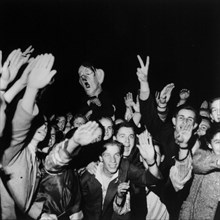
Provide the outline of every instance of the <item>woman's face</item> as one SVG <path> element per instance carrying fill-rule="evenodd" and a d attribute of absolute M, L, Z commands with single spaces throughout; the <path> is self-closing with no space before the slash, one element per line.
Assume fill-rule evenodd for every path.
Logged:
<path fill-rule="evenodd" d="M 220 155 L 220 132 L 219 132 L 215 134 L 211 141 L 211 147 L 213 151 L 216 155 Z"/>
<path fill-rule="evenodd" d="M 48 128 L 47 126 L 48 126 L 47 122 L 44 123 L 44 124 L 37 129 L 34 135 L 33 139 L 34 139 L 40 142 L 44 140 L 46 136 Z"/>

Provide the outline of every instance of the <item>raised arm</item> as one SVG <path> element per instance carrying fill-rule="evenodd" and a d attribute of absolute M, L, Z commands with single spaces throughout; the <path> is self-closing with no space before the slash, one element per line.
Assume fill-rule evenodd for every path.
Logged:
<path fill-rule="evenodd" d="M 45 54 L 39 56 L 34 59 L 36 59 L 35 64 L 28 78 L 27 86 L 22 101 L 22 106 L 24 110 L 31 114 L 33 113 L 34 106 L 36 97 L 39 90 L 43 88 L 47 85 L 49 84 L 56 72 L 55 70 L 51 70 L 54 62 L 54 56 L 51 54 Z"/>
<path fill-rule="evenodd" d="M 20 90 L 16 92 L 14 96 L 11 96 L 10 101 L 8 99 L 6 94 L 10 94 L 11 89 L 8 89 L 8 84 L 12 82 L 16 76 L 20 67 L 28 60 L 30 51 L 29 49 L 25 54 L 20 52 L 20 50 L 14 50 L 8 57 L 2 67 L 2 51 L 0 51 L 0 117 L 1 121 L 0 126 L 0 137 L 2 136 L 5 125 L 6 119 L 5 108 L 6 110 L 6 103 L 9 103 Z M 19 84 L 16 80 L 15 84 Z M 19 86 L 14 86 L 17 87 Z"/>
<path fill-rule="evenodd" d="M 150 169 L 149 170 L 156 178 L 161 179 L 162 177 L 162 176 L 158 167 L 155 155 L 155 150 L 152 142 L 152 138 L 149 132 L 148 131 L 144 131 L 144 132 L 139 135 L 138 134 L 139 144 L 137 146 L 143 159 L 143 163 L 146 169 Z"/>
<path fill-rule="evenodd" d="M 9 103 L 10 103 L 17 94 L 26 87 L 27 83 L 27 80 L 30 73 L 33 68 L 36 61 L 36 59 L 33 59 L 33 58 L 28 61 L 28 64 L 22 74 L 20 78 L 5 92 L 4 97 L 6 102 Z"/>
<path fill-rule="evenodd" d="M 38 90 L 42 88 L 48 84 L 56 72 L 55 70 L 51 71 L 52 65 L 53 67 L 54 57 L 50 54 L 46 54 L 37 57 L 36 62 L 28 78 L 27 82 L 27 86 L 22 100 L 18 104 L 12 122 L 12 136 L 10 144 L 4 152 L 2 161 L 3 165 L 7 165 L 11 160 L 22 148 L 26 137 L 31 126 L 31 122 L 38 112 L 38 110 L 35 106 L 35 100 Z"/>
<path fill-rule="evenodd" d="M 156 93 L 156 99 L 158 115 L 162 121 L 165 121 L 167 116 L 167 109 L 168 111 L 167 105 L 170 99 L 172 91 L 174 88 L 175 87 L 173 83 L 171 83 L 167 85 L 161 90 L 163 91 Z"/>
<path fill-rule="evenodd" d="M 140 66 L 137 70 L 136 74 L 137 74 L 139 82 L 140 82 L 140 99 L 143 100 L 147 100 L 150 94 L 150 90 L 148 80 L 148 74 L 150 59 L 148 55 L 146 59 L 146 65 L 138 54 L 137 57 L 139 61 Z"/>

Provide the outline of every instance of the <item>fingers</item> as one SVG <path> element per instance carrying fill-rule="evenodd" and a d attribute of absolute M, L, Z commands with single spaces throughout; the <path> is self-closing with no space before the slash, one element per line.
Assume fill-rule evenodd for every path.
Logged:
<path fill-rule="evenodd" d="M 127 192 L 130 187 L 130 181 L 126 182 L 123 182 L 118 185 L 118 193 L 121 193 L 122 194 Z"/>
<path fill-rule="evenodd" d="M 149 66 L 150 61 L 150 57 L 148 56 L 147 55 L 146 62 L 146 66 L 144 66 L 148 68 Z"/>
<path fill-rule="evenodd" d="M 139 59 L 139 63 L 141 67 L 141 68 L 145 68 L 149 66 L 150 58 L 148 55 L 146 58 L 146 65 L 144 65 L 143 61 L 140 56 L 141 55 L 137 55 L 138 61 Z"/>
<path fill-rule="evenodd" d="M 138 55 L 137 54 L 138 61 L 139 59 L 139 63 L 142 69 L 143 68 L 145 67 L 143 62 L 140 56 Z"/>
<path fill-rule="evenodd" d="M 24 56 L 26 56 L 34 51 L 34 47 L 33 49 L 31 44 L 22 54 Z"/>

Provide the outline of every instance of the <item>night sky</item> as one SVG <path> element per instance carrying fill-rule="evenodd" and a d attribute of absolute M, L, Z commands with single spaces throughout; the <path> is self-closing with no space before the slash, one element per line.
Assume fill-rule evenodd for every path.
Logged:
<path fill-rule="evenodd" d="M 129 91 L 136 94 L 139 85 L 136 75 L 136 69 L 138 65 L 137 54 L 141 55 L 145 60 L 146 55 L 150 55 L 150 66 L 149 79 L 152 93 L 163 88 L 168 83 L 175 83 L 175 88 L 171 101 L 175 102 L 180 88 L 187 88 L 191 90 L 191 101 L 197 106 L 205 99 L 220 95 L 219 83 L 220 82 L 220 1 L 206 0 L 129 0 L 125 1 L 117 0 L 46 0 L 42 1 L 32 0 L 0 0 L 0 48 L 3 52 L 3 60 L 15 48 L 25 49 L 31 44 L 35 49 L 34 56 L 40 53 L 53 53 L 55 57 L 55 63 L 54 68 L 58 70 L 55 83 L 45 92 L 42 102 L 47 112 L 57 112 L 76 111 L 83 96 L 83 92 L 78 82 L 77 70 L 82 61 L 88 60 L 93 62 L 95 66 L 104 70 L 106 75 L 103 88 L 110 92 L 118 110 L 123 107 L 123 97 Z"/>

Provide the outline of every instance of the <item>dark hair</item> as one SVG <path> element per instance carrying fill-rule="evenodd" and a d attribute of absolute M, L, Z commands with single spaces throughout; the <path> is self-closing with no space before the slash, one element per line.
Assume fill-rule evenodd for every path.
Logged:
<path fill-rule="evenodd" d="M 28 133 L 26 140 L 25 138 L 25 143 L 28 144 L 30 143 L 35 134 L 35 133 L 37 130 L 39 128 L 46 122 L 48 121 L 44 119 L 46 119 L 46 117 L 42 114 L 44 113 L 40 112 L 39 113 L 32 121 L 31 126 Z"/>
<path fill-rule="evenodd" d="M 206 142 L 210 144 L 212 139 L 213 139 L 214 136 L 218 133 L 220 133 L 220 123 L 212 123 L 211 126 L 207 131 L 205 136 L 206 140 Z"/>
<path fill-rule="evenodd" d="M 194 112 L 195 116 L 195 122 L 199 124 L 201 120 L 197 110 L 192 106 L 187 104 L 182 104 L 184 105 L 181 105 L 178 107 L 176 109 L 173 116 L 176 117 L 178 114 L 182 109 L 189 110 L 193 112 Z"/>
<path fill-rule="evenodd" d="M 131 123 L 130 123 L 126 121 L 121 123 L 120 123 L 114 126 L 114 135 L 116 136 L 119 130 L 123 127 L 127 128 L 131 128 L 133 131 L 135 136 L 136 134 L 135 129 L 134 128 Z"/>
<path fill-rule="evenodd" d="M 74 115 L 71 120 L 71 124 L 73 125 L 73 124 L 75 120 L 75 119 L 79 118 L 83 118 L 85 121 L 86 122 L 89 120 L 85 117 L 86 116 L 80 113 L 78 113 Z"/>
<path fill-rule="evenodd" d="M 214 102 L 218 100 L 220 100 L 220 97 L 214 97 L 216 98 L 212 98 L 209 102 L 209 109 L 211 112 L 211 106 L 213 103 Z"/>
<path fill-rule="evenodd" d="M 79 66 L 83 66 L 90 69 L 92 72 L 96 73 L 96 69 L 92 63 L 87 61 L 85 61 Z"/>
<path fill-rule="evenodd" d="M 124 145 L 121 143 L 115 140 L 113 140 L 105 142 L 103 146 L 103 149 L 102 154 L 107 148 L 107 146 L 115 146 L 115 145 L 119 147 L 120 153 L 120 155 L 123 155 L 124 149 Z"/>

